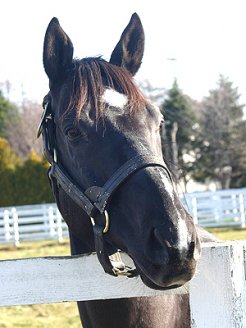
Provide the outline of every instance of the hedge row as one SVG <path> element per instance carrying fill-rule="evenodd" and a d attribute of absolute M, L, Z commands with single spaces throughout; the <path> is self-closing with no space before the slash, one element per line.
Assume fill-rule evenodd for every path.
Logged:
<path fill-rule="evenodd" d="M 48 163 L 43 159 L 39 157 L 36 153 L 32 151 L 27 159 L 23 161 L 19 159 L 6 140 L 0 137 L 0 207 L 7 206 L 21 205 L 54 202 L 54 198 L 49 185 L 47 174 Z"/>

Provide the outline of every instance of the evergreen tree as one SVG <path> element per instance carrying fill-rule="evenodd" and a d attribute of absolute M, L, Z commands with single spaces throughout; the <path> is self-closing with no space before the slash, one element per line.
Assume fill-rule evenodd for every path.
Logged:
<path fill-rule="evenodd" d="M 193 176 L 197 180 L 204 181 L 207 179 L 217 181 L 222 189 L 229 188 L 233 181 L 236 186 L 236 182 L 241 175 L 245 171 L 246 165 L 245 160 L 246 156 L 245 120 L 243 122 L 243 105 L 239 104 L 240 96 L 237 89 L 233 87 L 233 83 L 223 76 L 220 76 L 217 87 L 209 92 L 209 96 L 204 99 L 201 104 L 200 127 L 200 135 L 199 133 L 200 147 L 197 153 L 197 159 Z"/>
<path fill-rule="evenodd" d="M 172 87 L 168 92 L 167 97 L 161 107 L 161 110 L 164 116 L 165 122 L 165 130 L 163 138 L 163 151 L 165 159 L 169 162 L 170 167 L 178 179 L 184 179 L 185 185 L 189 178 L 189 173 L 192 169 L 193 157 L 193 147 L 196 122 L 195 112 L 192 109 L 191 100 L 186 96 L 183 93 L 180 89 L 176 80 L 175 80 Z"/>

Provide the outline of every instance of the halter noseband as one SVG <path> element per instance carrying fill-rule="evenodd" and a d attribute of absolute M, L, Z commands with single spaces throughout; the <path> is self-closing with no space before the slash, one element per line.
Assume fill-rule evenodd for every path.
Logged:
<path fill-rule="evenodd" d="M 58 161 L 56 149 L 56 139 L 55 134 L 56 128 L 50 102 L 44 103 L 44 110 L 38 130 L 37 136 L 39 137 L 42 132 L 44 152 L 47 159 L 51 165 L 48 171 L 48 175 L 50 180 L 52 189 L 58 205 L 59 205 L 59 187 L 61 187 L 66 194 L 89 216 L 93 227 L 96 253 L 99 260 L 105 272 L 114 276 L 125 275 L 129 277 L 133 277 L 137 275 L 136 269 L 132 269 L 124 266 L 114 266 L 111 261 L 113 259 L 107 253 L 107 244 L 103 236 L 109 229 L 109 216 L 107 210 L 111 196 L 119 187 L 119 186 L 133 174 L 139 170 L 151 166 L 156 166 L 164 168 L 168 175 L 170 176 L 169 172 L 165 164 L 161 158 L 151 155 L 146 152 L 132 158 L 122 165 L 110 178 L 103 187 L 93 186 L 83 191 L 76 185 L 66 171 Z"/>

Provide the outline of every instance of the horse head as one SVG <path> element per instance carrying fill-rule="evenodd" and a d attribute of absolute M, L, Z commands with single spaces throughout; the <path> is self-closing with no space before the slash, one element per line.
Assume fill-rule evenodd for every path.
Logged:
<path fill-rule="evenodd" d="M 146 99 L 135 84 L 133 78 L 141 64 L 144 48 L 144 30 L 137 14 L 133 14 L 129 23 L 125 29 L 108 62 L 100 57 L 79 59 L 73 59 L 73 45 L 68 35 L 64 32 L 56 18 L 52 19 L 46 31 L 43 55 L 44 68 L 49 80 L 50 89 L 45 101 L 46 112 L 41 125 L 48 158 L 52 165 L 50 175 L 58 207 L 69 227 L 70 233 L 80 241 L 81 252 L 92 252 L 99 246 L 99 253 L 106 252 L 107 256 L 119 249 L 127 253 L 133 260 L 137 271 L 146 285 L 158 289 L 173 288 L 184 284 L 192 278 L 200 252 L 200 243 L 192 218 L 184 208 L 176 193 L 171 174 L 162 158 L 160 131 L 163 118 L 158 108 Z"/>

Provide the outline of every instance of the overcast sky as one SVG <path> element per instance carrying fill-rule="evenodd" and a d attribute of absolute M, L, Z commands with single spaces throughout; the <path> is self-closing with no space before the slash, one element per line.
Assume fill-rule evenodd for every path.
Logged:
<path fill-rule="evenodd" d="M 75 56 L 81 58 L 87 56 L 101 55 L 108 59 L 123 30 L 128 23 L 133 12 L 138 12 L 144 27 L 146 39 L 145 52 L 143 63 L 136 78 L 140 80 L 148 79 L 153 86 L 169 88 L 175 75 L 184 92 L 198 100 L 207 95 L 209 89 L 214 88 L 221 73 L 227 76 L 239 87 L 239 91 L 242 95 L 242 101 L 246 103 L 246 2 L 237 0 L 157 0 L 127 0 L 121 1 L 103 0 L 72 0 L 68 1 L 60 0 L 2 0 L 1 4 L 0 19 L 1 44 L 0 53 L 0 82 L 8 80 L 12 83 L 15 90 L 16 98 L 23 91 L 26 97 L 35 99 L 41 102 L 42 98 L 48 89 L 48 81 L 43 70 L 42 59 L 42 50 L 45 31 L 48 24 L 54 15 L 58 18 L 62 27 L 72 39 L 75 51 Z M 175 61 L 168 60 L 175 57 Z"/>

